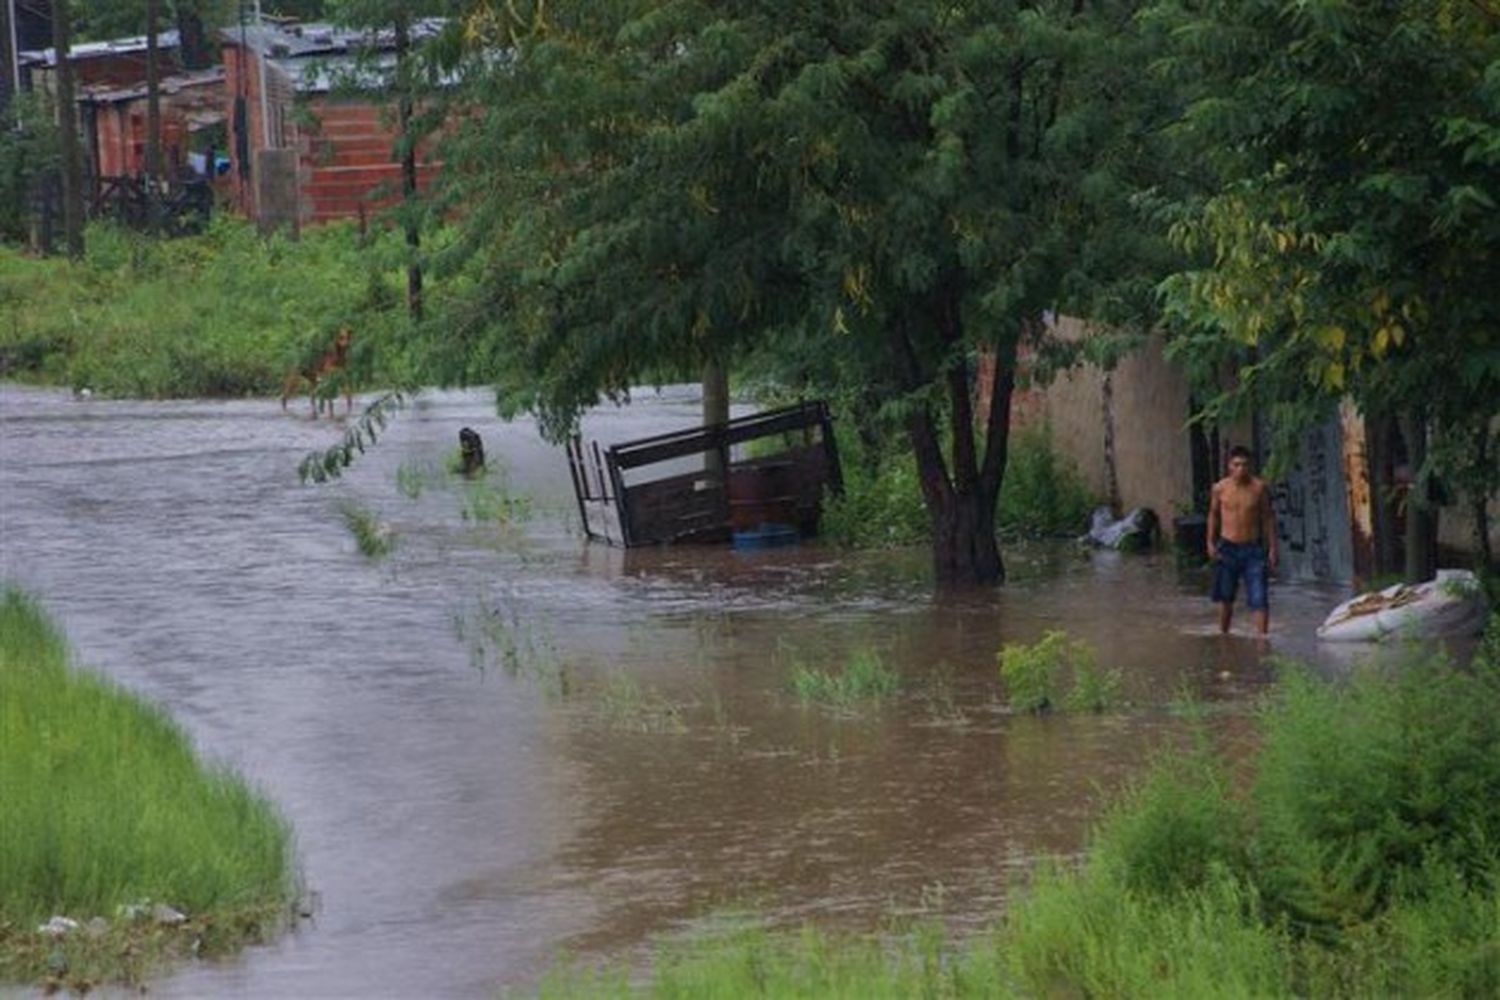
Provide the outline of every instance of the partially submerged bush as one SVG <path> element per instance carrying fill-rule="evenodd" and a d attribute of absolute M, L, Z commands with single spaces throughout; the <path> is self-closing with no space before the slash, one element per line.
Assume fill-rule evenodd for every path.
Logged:
<path fill-rule="evenodd" d="M 379 560 L 395 549 L 396 539 L 393 531 L 372 512 L 352 501 L 348 501 L 340 505 L 340 513 L 360 552 L 370 560 Z"/>
<path fill-rule="evenodd" d="M 1065 631 L 1049 630 L 1034 644 L 1006 644 L 998 655 L 1001 677 L 1005 683 L 1010 706 L 1016 711 L 1038 713 L 1058 708 L 1074 711 L 1103 711 L 1117 703 L 1120 683 L 1118 672 L 1100 670 L 1093 650 L 1085 641 L 1070 639 Z M 1071 680 L 1071 687 L 1064 690 L 1065 680 Z"/>
<path fill-rule="evenodd" d="M 793 668 L 791 681 L 794 692 L 804 705 L 811 704 L 847 711 L 866 703 L 879 702 L 894 696 L 900 689 L 900 675 L 887 664 L 875 650 L 866 649 L 855 652 L 841 670 L 825 670 L 798 664 Z"/>

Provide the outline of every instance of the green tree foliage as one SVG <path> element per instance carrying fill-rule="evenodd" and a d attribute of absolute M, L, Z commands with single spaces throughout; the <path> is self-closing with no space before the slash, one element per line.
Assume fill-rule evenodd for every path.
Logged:
<path fill-rule="evenodd" d="M 26 239 L 30 216 L 29 204 L 39 179 L 58 170 L 61 162 L 57 127 L 45 104 L 32 95 L 24 94 L 18 96 L 7 111 L 15 116 L 15 127 L 0 128 L 0 240 L 20 242 Z"/>
<path fill-rule="evenodd" d="M 1022 338 L 1040 335 L 1046 309 L 1086 307 L 1090 315 L 1131 314 L 1117 279 L 1148 254 L 1141 228 L 1121 224 L 1121 165 L 1143 144 L 1130 25 L 1135 5 L 1124 1 L 828 4 L 637 2 L 603 5 L 580 3 L 477 5 L 465 23 L 466 34 L 491 53 L 474 105 L 445 154 L 463 210 L 476 289 L 468 308 L 446 326 L 446 370 L 450 378 L 496 381 L 504 408 L 537 411 L 550 434 L 561 435 L 600 397 L 620 398 L 645 374 L 675 359 L 736 359 L 755 349 L 793 349 L 849 384 L 870 385 L 911 441 L 933 530 L 937 575 L 941 581 L 994 582 L 1004 577 L 993 529 L 996 498 L 1005 469 L 1012 363 Z M 973 358 L 983 348 L 1002 359 L 996 406 L 986 424 L 971 409 Z"/>
<path fill-rule="evenodd" d="M 1368 412 L 1402 416 L 1414 437 L 1434 439 L 1421 474 L 1442 473 L 1480 498 L 1500 487 L 1500 464 L 1491 424 L 1500 407 L 1500 141 L 1500 9 L 1479 0 L 1391 0 L 1354 4 L 1338 0 L 1214 0 L 1189 3 L 1166 0 L 1153 6 L 1148 22 L 1168 43 L 1159 67 L 1183 99 L 1181 159 L 1204 168 L 1198 192 L 1169 198 L 1175 241 L 1195 262 L 1163 285 L 1179 356 L 1216 390 L 1225 367 L 1237 370 L 1238 381 L 1209 405 L 1213 413 L 1260 407 L 1272 414 L 1282 456 L 1309 417 L 1347 392 Z"/>

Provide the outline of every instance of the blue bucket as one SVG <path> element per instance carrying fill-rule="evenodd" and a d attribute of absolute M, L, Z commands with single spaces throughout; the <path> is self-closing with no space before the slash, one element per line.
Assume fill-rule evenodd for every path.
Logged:
<path fill-rule="evenodd" d="M 800 540 L 800 532 L 796 527 L 784 524 L 766 523 L 752 529 L 739 530 L 732 533 L 732 547 L 736 550 L 749 550 L 773 548 L 799 544 Z"/>

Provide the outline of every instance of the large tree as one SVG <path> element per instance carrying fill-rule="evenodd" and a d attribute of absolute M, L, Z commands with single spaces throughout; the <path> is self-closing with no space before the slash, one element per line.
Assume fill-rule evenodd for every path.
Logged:
<path fill-rule="evenodd" d="M 602 396 L 618 396 L 665 364 L 734 359 L 778 339 L 850 360 L 834 367 L 877 386 L 914 450 L 932 523 L 937 577 L 951 583 L 995 583 L 1005 576 L 994 533 L 995 503 L 1005 468 L 1014 360 L 1024 337 L 1040 336 L 1048 309 L 1117 304 L 1115 278 L 1144 235 L 1121 222 L 1120 150 L 1141 143 L 1129 2 L 879 2 L 874 4 L 638 1 L 608 4 L 554 2 L 478 7 L 465 28 L 490 55 L 474 114 L 462 121 L 445 153 L 473 266 L 474 294 L 444 331 L 450 377 L 497 381 L 503 406 L 538 412 L 547 431 L 563 435 Z M 994 407 L 981 422 L 970 405 L 975 358 L 983 350 L 1001 359 Z"/>
<path fill-rule="evenodd" d="M 1213 404 L 1222 411 L 1255 406 L 1273 415 L 1283 455 L 1307 420 L 1347 393 L 1369 414 L 1399 419 L 1417 470 L 1408 508 L 1408 575 L 1424 577 L 1431 565 L 1428 479 L 1437 473 L 1483 502 L 1500 484 L 1494 428 L 1500 405 L 1500 57 L 1500 7 L 1486 0 L 1299 0 L 1162 0 L 1150 16 L 1173 42 L 1161 65 L 1184 97 L 1181 159 L 1209 166 L 1212 185 L 1175 206 L 1175 236 L 1198 263 L 1164 285 L 1180 355 L 1208 375 L 1229 366 L 1239 377 Z"/>

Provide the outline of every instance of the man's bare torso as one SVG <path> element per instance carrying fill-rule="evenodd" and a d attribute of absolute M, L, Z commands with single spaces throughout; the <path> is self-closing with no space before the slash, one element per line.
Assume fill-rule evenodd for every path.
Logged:
<path fill-rule="evenodd" d="M 1219 534 L 1228 541 L 1235 543 L 1248 543 L 1264 541 L 1262 527 L 1266 519 L 1264 506 L 1268 500 L 1266 483 L 1258 477 L 1251 477 L 1247 483 L 1242 484 L 1231 476 L 1219 480 L 1213 488 L 1214 498 L 1219 510 Z"/>

